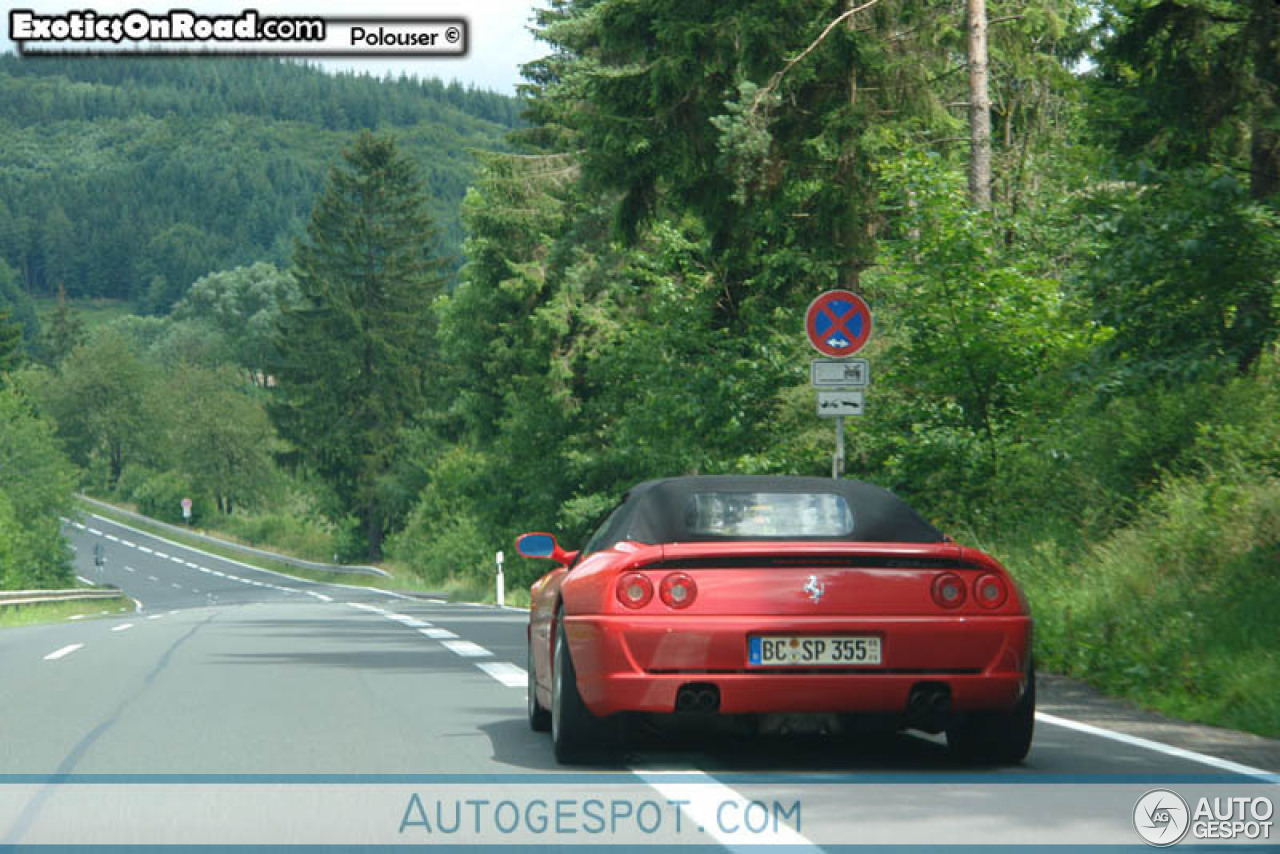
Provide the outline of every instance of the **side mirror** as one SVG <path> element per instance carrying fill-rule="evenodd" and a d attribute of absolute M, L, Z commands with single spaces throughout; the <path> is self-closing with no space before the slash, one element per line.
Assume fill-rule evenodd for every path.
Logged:
<path fill-rule="evenodd" d="M 517 537 L 516 546 L 517 553 L 526 558 L 543 558 L 550 559 L 562 565 L 567 565 L 577 557 L 578 551 L 566 552 L 561 548 L 553 535 L 544 533 L 527 533 Z"/>

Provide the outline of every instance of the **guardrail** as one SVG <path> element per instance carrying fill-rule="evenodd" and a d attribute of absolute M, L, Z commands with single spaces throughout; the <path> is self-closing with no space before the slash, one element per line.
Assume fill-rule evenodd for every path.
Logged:
<path fill-rule="evenodd" d="M 121 598 L 123 594 L 118 590 L 69 589 L 65 590 L 44 590 L 0 591 L 0 607 L 48 602 Z"/>
<path fill-rule="evenodd" d="M 346 565 L 318 563 L 232 542 L 203 534 L 184 527 L 162 522 L 154 519 L 78 493 L 77 498 L 88 504 L 119 514 L 127 518 L 178 534 L 242 553 L 265 558 L 312 571 L 380 576 L 390 578 L 391 574 L 379 568 L 365 565 Z"/>

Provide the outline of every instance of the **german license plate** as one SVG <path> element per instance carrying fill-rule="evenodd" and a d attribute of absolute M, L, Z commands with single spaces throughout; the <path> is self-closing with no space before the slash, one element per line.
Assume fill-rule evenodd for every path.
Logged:
<path fill-rule="evenodd" d="M 876 665 L 881 664 L 881 638 L 872 636 L 749 636 L 749 665 L 756 666 Z"/>

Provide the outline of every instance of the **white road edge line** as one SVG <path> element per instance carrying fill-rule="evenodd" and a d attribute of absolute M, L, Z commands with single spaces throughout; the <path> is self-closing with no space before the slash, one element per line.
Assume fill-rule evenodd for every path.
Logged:
<path fill-rule="evenodd" d="M 75 577 L 80 581 L 88 585 L 93 585 L 93 582 L 83 576 L 77 574 Z"/>
<path fill-rule="evenodd" d="M 1275 777 L 1272 772 L 1155 741 L 1110 730 L 1046 713 L 1037 711 L 1036 716 L 1037 721 L 1077 731 L 1165 754 L 1171 756 L 1196 762 L 1230 772 L 1248 776 Z"/>
<path fill-rule="evenodd" d="M 788 825 L 778 822 L 776 828 L 760 834 L 752 833 L 743 828 L 743 833 L 726 832 L 720 825 L 719 810 L 728 802 L 737 803 L 739 816 L 744 813 L 750 802 L 746 797 L 702 771 L 686 768 L 649 768 L 641 766 L 628 769 L 670 802 L 679 802 L 681 810 L 696 827 L 702 828 L 719 843 L 730 850 L 756 850 L 759 845 L 785 845 L 791 854 L 803 851 L 822 852 L 821 848 Z M 687 776 L 689 782 L 670 782 L 671 775 Z"/>
<path fill-rule="evenodd" d="M 45 656 L 43 660 L 56 660 L 64 657 L 85 646 L 82 642 L 65 646 Z"/>
<path fill-rule="evenodd" d="M 527 673 L 524 669 L 508 662 L 476 662 L 477 667 L 505 686 L 510 687 L 526 687 L 528 678 Z"/>
<path fill-rule="evenodd" d="M 355 585 L 333 582 L 320 582 L 259 567 L 179 543 L 96 514 L 88 514 L 93 518 L 134 532 L 181 549 L 231 564 L 241 566 L 254 571 L 275 575 L 308 584 L 343 588 L 365 592 L 371 592 L 398 599 L 415 601 L 415 597 L 380 588 Z M 139 546 L 141 550 L 149 550 Z"/>

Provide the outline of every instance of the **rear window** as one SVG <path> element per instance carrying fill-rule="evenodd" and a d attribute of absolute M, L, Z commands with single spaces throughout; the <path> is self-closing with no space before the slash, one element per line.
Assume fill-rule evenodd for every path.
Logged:
<path fill-rule="evenodd" d="M 743 538 L 769 537 L 786 538 L 829 537 L 850 537 L 854 528 L 853 513 L 843 495 L 829 493 L 718 492 L 699 492 L 689 497 L 685 510 L 685 527 L 691 534 Z"/>

